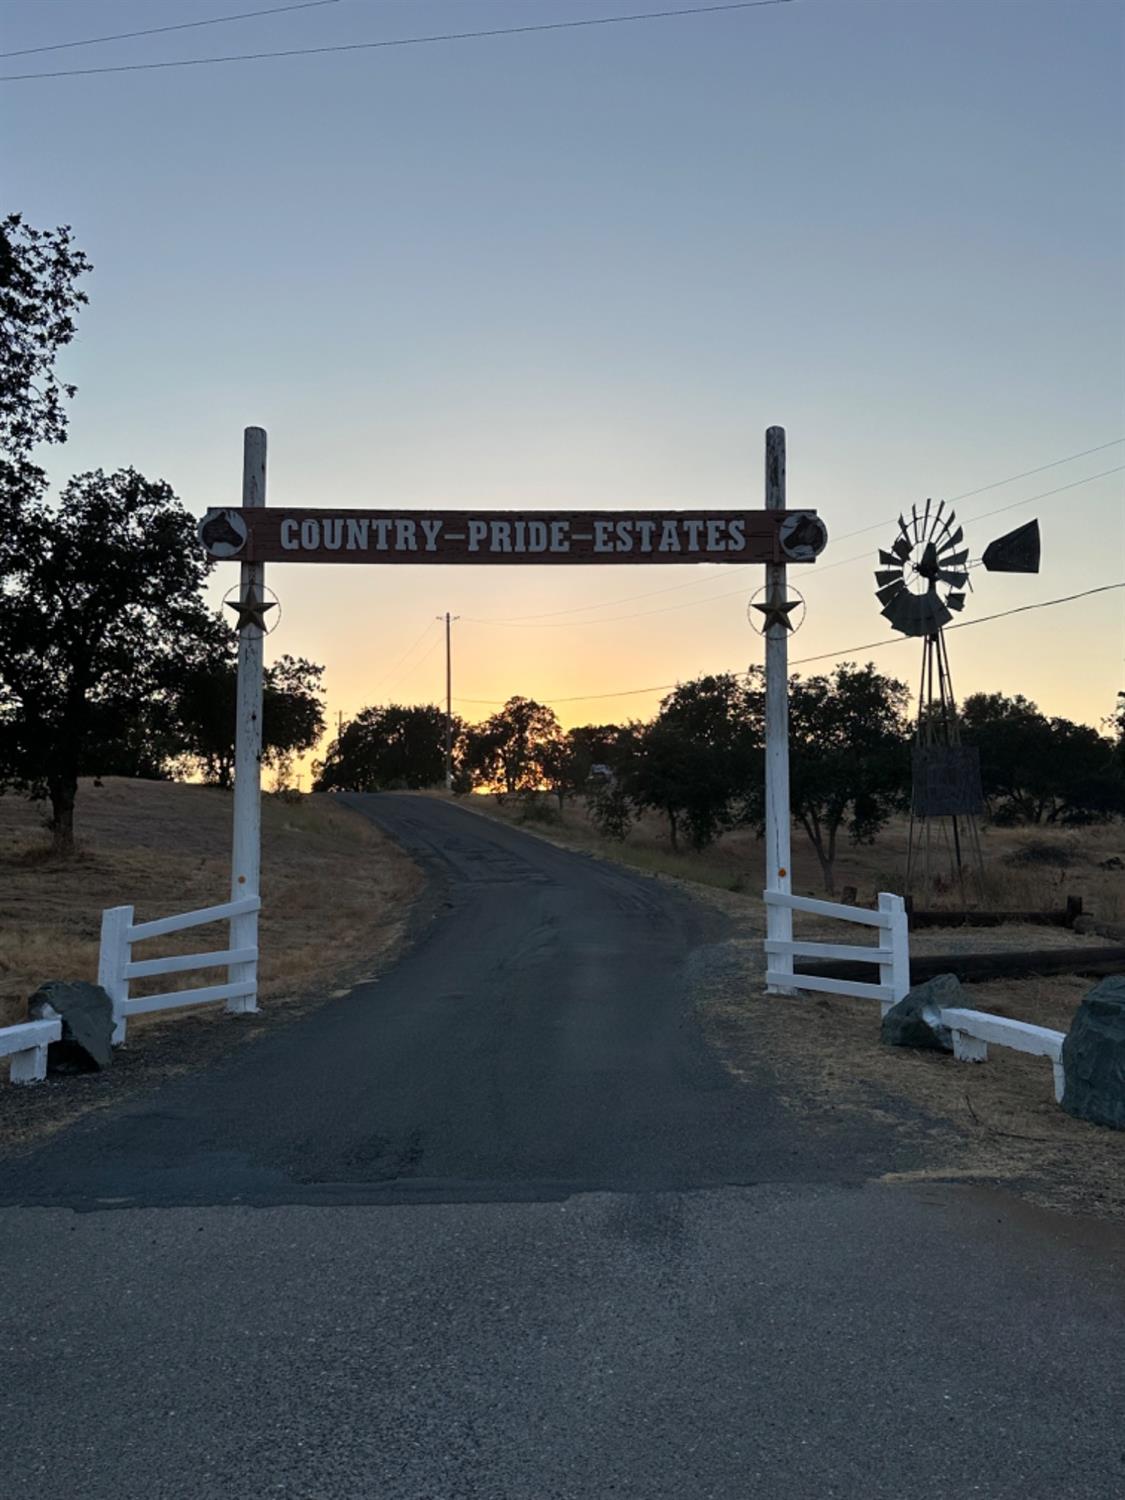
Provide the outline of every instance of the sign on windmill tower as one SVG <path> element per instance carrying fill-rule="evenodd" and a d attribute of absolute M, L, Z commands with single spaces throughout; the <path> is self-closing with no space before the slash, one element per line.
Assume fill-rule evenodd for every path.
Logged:
<path fill-rule="evenodd" d="M 921 513 L 915 504 L 908 519 L 900 514 L 898 533 L 889 549 L 880 549 L 875 591 L 884 615 L 898 632 L 923 639 L 922 667 L 912 761 L 912 797 L 906 885 L 908 893 L 918 881 L 924 893 L 935 883 L 935 823 L 949 861 L 950 876 L 964 889 L 967 863 L 975 876 L 978 889 L 983 896 L 983 868 L 977 819 L 985 809 L 977 747 L 962 744 L 945 637 L 946 627 L 965 607 L 970 581 L 970 552 L 953 510 L 927 499 Z M 1038 572 L 1041 536 L 1035 520 L 991 542 L 980 562 L 990 572 Z"/>

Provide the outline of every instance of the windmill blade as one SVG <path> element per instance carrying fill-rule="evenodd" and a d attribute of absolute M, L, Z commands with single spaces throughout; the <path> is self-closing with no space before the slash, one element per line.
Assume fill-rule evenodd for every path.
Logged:
<path fill-rule="evenodd" d="M 960 568 L 967 566 L 970 550 L 966 548 L 958 552 L 942 554 L 939 558 L 939 566 Z"/>
<path fill-rule="evenodd" d="M 883 571 L 876 571 L 874 575 L 877 582 L 881 587 L 885 587 L 897 581 L 902 581 L 902 571 L 900 567 Z"/>
<path fill-rule="evenodd" d="M 934 580 L 958 589 L 964 588 L 968 581 L 968 574 L 964 572 L 943 571 L 938 571 Z"/>
<path fill-rule="evenodd" d="M 908 592 L 906 584 L 900 578 L 891 584 L 876 591 L 876 597 L 884 607 L 904 593 Z"/>
<path fill-rule="evenodd" d="M 1034 520 L 989 543 L 982 557 L 983 564 L 988 571 L 1016 573 L 1038 573 L 1041 554 L 1041 542 L 1038 521 Z"/>
<path fill-rule="evenodd" d="M 885 567 L 894 567 L 901 570 L 902 563 L 902 559 L 893 552 L 889 552 L 883 549 L 879 549 L 878 557 L 881 564 Z"/>
<path fill-rule="evenodd" d="M 909 557 L 913 549 L 912 544 L 906 534 L 905 525 L 900 516 L 900 523 L 903 527 L 903 533 L 892 545 L 892 550 L 904 563 Z"/>
<path fill-rule="evenodd" d="M 918 529 L 918 517 L 916 504 L 912 503 L 911 511 L 914 540 L 916 541 L 920 540 L 920 535 Z"/>
<path fill-rule="evenodd" d="M 893 628 L 908 636 L 920 636 L 936 633 L 952 616 L 935 595 L 928 593 L 919 596 L 906 591 L 886 605 L 882 612 L 888 619 Z"/>
<path fill-rule="evenodd" d="M 927 496 L 921 525 L 922 527 L 921 534 L 924 539 L 928 535 L 929 520 L 932 498 Z"/>
<path fill-rule="evenodd" d="M 933 634 L 953 617 L 935 593 L 928 592 L 923 595 L 912 595 L 913 605 L 913 616 L 916 623 L 915 634 Z"/>
<path fill-rule="evenodd" d="M 964 537 L 963 529 L 958 526 L 955 531 L 940 541 L 939 546 L 939 552 L 945 553 L 955 548 L 963 541 Z"/>
<path fill-rule="evenodd" d="M 951 509 L 943 519 L 940 531 L 935 531 L 934 540 L 939 544 L 939 549 L 948 545 L 954 545 L 961 539 L 962 533 L 959 527 L 954 537 L 947 536 L 951 529 L 956 523 L 955 511 Z"/>
<path fill-rule="evenodd" d="M 946 599 L 946 604 L 948 608 L 959 612 L 965 608 L 966 597 L 964 593 L 950 593 Z"/>

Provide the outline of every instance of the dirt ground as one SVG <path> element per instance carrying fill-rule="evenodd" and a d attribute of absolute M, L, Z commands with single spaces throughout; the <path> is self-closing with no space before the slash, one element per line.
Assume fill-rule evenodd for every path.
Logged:
<path fill-rule="evenodd" d="M 22 1115 L 38 1117 L 52 1098 L 102 1096 L 121 1079 L 151 1066 L 166 1071 L 190 1065 L 199 1047 L 210 1054 L 259 1030 L 273 1018 L 370 974 L 402 941 L 411 907 L 423 886 L 417 867 L 367 820 L 325 796 L 288 800 L 268 795 L 263 801 L 263 842 L 259 1017 L 229 1018 L 220 1005 L 139 1016 L 129 1022 L 128 1043 L 106 1075 L 88 1075 L 33 1089 L 12 1089 L 0 1080 L 0 1095 L 19 1095 Z M 70 861 L 52 857 L 40 806 L 10 795 L 0 797 L 0 1025 L 25 1019 L 27 998 L 45 979 L 96 979 L 101 909 L 132 903 L 137 922 L 221 903 L 228 898 L 231 796 L 216 789 L 192 785 L 108 779 L 100 786 L 83 781 L 77 807 L 79 853 Z M 136 946 L 138 958 L 227 947 L 225 921 Z M 224 971 L 211 969 L 135 984 L 136 994 L 222 982 Z"/>
<path fill-rule="evenodd" d="M 960 1063 L 947 1054 L 886 1047 L 879 1042 L 879 1007 L 871 1001 L 832 996 L 767 997 L 764 987 L 765 910 L 760 900 L 761 844 L 746 832 L 729 835 L 703 854 L 672 854 L 660 825 L 648 821 L 622 844 L 600 838 L 580 808 L 568 808 L 562 820 L 526 812 L 513 800 L 473 797 L 472 809 L 664 878 L 689 881 L 732 919 L 728 961 L 698 1000 L 701 1016 L 728 1067 L 738 1076 L 760 1076 L 764 1066 L 791 1109 L 813 1122 L 853 1112 L 906 1134 L 925 1163 L 916 1178 L 1001 1183 L 1033 1202 L 1073 1212 L 1125 1220 L 1125 1134 L 1077 1121 L 1056 1106 L 1049 1061 L 994 1047 L 986 1064 Z M 1062 907 L 1067 894 L 1082 895 L 1086 911 L 1108 921 L 1121 921 L 1125 874 L 1103 863 L 1125 856 L 1125 825 L 1113 824 L 1090 830 L 984 830 L 989 883 L 999 906 L 1032 910 Z M 1062 1030 L 1069 1029 L 1076 1007 L 1095 981 L 1072 975 L 994 981 L 965 986 L 970 1007 Z M 951 927 L 922 929 L 910 935 L 918 954 L 1070 947 L 1080 964 L 1082 948 L 1105 946 L 1106 938 L 1028 923 L 993 928 Z M 846 849 L 839 859 L 838 886 L 854 884 L 861 904 L 873 904 L 878 890 L 900 890 L 906 843 L 905 823 L 893 826 L 874 848 Z M 794 891 L 824 898 L 815 860 L 794 829 Z M 840 925 L 796 915 L 795 935 L 820 940 L 868 942 L 857 930 L 842 937 Z"/>

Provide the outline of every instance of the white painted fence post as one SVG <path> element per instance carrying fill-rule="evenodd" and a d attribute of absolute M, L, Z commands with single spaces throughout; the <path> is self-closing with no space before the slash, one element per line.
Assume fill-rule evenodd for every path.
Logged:
<path fill-rule="evenodd" d="M 129 982 L 124 972 L 130 956 L 129 931 L 133 924 L 134 910 L 133 906 L 122 906 L 103 910 L 102 917 L 98 970 L 98 983 L 108 994 L 113 1004 L 114 1029 L 111 1044 L 118 1045 L 125 1041 L 127 1021 L 121 1006 L 129 997 Z"/>
<path fill-rule="evenodd" d="M 237 679 L 236 742 L 232 853 L 231 901 L 260 895 L 261 758 L 262 748 L 263 652 L 264 633 L 256 624 L 240 621 Z M 248 427 L 244 432 L 242 506 L 247 509 L 266 505 L 267 434 L 262 428 Z M 230 949 L 258 948 L 258 915 L 256 911 L 232 917 L 229 928 Z M 240 600 L 245 603 L 249 597 L 264 598 L 264 564 L 243 562 L 240 571 Z M 228 966 L 229 982 L 257 981 L 257 958 L 251 961 Z M 252 994 L 227 1000 L 226 1009 L 233 1014 L 257 1011 L 256 987 Z"/>
<path fill-rule="evenodd" d="M 886 1015 L 892 1004 L 902 1000 L 910 990 L 910 973 L 908 916 L 903 897 L 888 893 L 880 893 L 878 899 L 878 910 L 890 918 L 887 927 L 881 930 L 880 946 L 891 949 L 891 958 L 888 964 L 880 965 L 880 983 L 891 986 L 895 1000 L 890 1003 L 884 1002 L 881 1007 L 882 1014 Z"/>
<path fill-rule="evenodd" d="M 766 890 L 791 894 L 788 696 L 788 629 L 775 621 L 765 629 L 765 798 Z M 765 505 L 767 510 L 784 510 L 786 505 L 786 445 L 784 428 L 774 426 L 766 430 L 765 475 Z M 767 904 L 767 938 L 783 942 L 793 942 L 793 920 L 791 908 Z M 767 599 L 785 598 L 788 572 L 784 563 L 765 565 Z M 771 968 L 781 976 L 793 974 L 793 955 L 788 952 L 774 952 Z M 767 984 L 767 993 L 788 995 L 796 992 L 782 981 Z"/>
<path fill-rule="evenodd" d="M 10 1084 L 27 1084 L 46 1080 L 47 1075 L 48 1053 L 49 1041 L 43 1041 L 11 1055 L 9 1078 Z M 51 1008 L 46 1007 L 52 1017 L 56 1014 Z"/>

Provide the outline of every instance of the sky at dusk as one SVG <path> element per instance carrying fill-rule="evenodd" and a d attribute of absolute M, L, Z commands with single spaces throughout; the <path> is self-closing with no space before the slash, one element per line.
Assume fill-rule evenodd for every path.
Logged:
<path fill-rule="evenodd" d="M 239 502 L 242 427 L 269 429 L 271 504 L 336 507 L 721 509 L 762 505 L 763 430 L 776 422 L 789 433 L 789 504 L 818 508 L 831 536 L 818 564 L 790 570 L 809 607 L 790 656 L 866 659 L 913 682 L 919 642 L 858 650 L 891 634 L 873 597 L 875 556 L 913 501 L 954 496 L 974 558 L 999 533 L 1039 515 L 1045 556 L 1038 578 L 976 574 L 964 620 L 1125 579 L 1125 289 L 1125 9 L 1099 0 L 801 0 L 740 12 L 328 55 L 0 84 L 5 202 L 39 227 L 68 222 L 95 264 L 79 335 L 61 367 L 79 386 L 68 445 L 39 454 L 56 484 L 78 470 L 129 465 L 168 480 L 192 511 Z M 745 609 L 762 569 L 288 566 L 267 569 L 284 614 L 266 649 L 324 662 L 331 717 L 377 701 L 437 701 L 445 691 L 439 612 L 455 612 L 455 709 L 475 720 L 515 692 L 553 703 L 566 724 L 650 716 L 667 683 L 763 659 Z M 624 0 L 341 0 L 305 10 L 126 41 L 3 58 L 10 74 L 337 44 L 658 10 Z M 1098 723 L 1125 684 L 1125 589 L 959 631 L 948 639 L 956 689 L 1023 692 L 1047 711 Z M 271 0 L 0 0 L 2 52 L 265 7 Z M 1093 448 L 1102 450 L 1011 483 L 995 483 Z M 237 580 L 230 564 L 216 569 L 215 599 Z"/>

